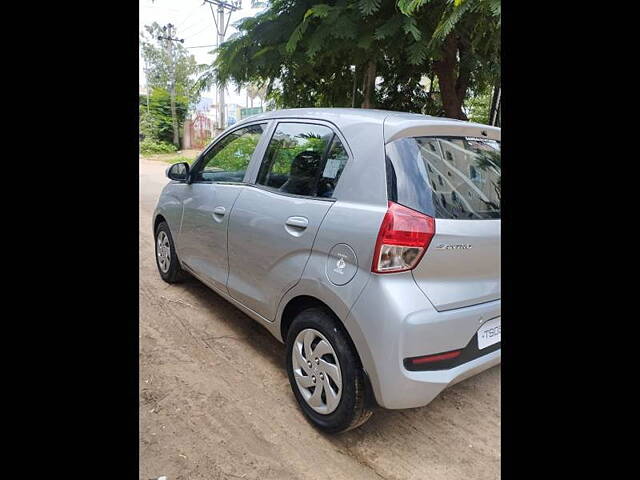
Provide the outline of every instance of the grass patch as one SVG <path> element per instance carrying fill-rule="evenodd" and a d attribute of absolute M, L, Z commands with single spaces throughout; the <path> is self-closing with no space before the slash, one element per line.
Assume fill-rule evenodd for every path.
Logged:
<path fill-rule="evenodd" d="M 171 164 L 182 162 L 186 162 L 191 165 L 195 160 L 201 152 L 201 150 L 185 150 L 172 153 L 152 154 L 142 154 L 143 158 L 149 160 L 165 162 Z"/>
<path fill-rule="evenodd" d="M 195 159 L 196 158 L 192 158 L 183 156 L 168 156 L 168 157 L 161 160 L 171 164 L 185 162 L 189 163 L 190 166 Z"/>
<path fill-rule="evenodd" d="M 159 154 L 174 153 L 178 150 L 176 146 L 170 143 L 159 141 L 150 138 L 146 138 L 139 143 L 140 152 L 144 154 Z"/>

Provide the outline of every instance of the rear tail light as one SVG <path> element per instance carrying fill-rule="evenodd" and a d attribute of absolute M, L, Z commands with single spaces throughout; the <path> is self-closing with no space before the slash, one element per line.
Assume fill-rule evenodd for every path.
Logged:
<path fill-rule="evenodd" d="M 372 273 L 394 273 L 413 269 L 419 262 L 427 249 L 435 233 L 435 220 L 431 217 L 393 202 L 388 202 L 388 208 L 379 231 L 373 256 Z"/>

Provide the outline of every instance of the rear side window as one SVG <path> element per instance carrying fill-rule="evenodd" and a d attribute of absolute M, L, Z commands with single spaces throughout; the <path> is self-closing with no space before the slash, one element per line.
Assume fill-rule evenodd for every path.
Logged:
<path fill-rule="evenodd" d="M 436 218 L 455 219 L 493 219 L 500 218 L 501 163 L 500 142 L 484 138 L 466 137 L 413 137 L 399 139 L 386 145 L 386 159 L 388 194 L 390 200 Z"/>
<path fill-rule="evenodd" d="M 321 125 L 298 123 L 279 123 L 269 144 L 255 183 L 283 193 L 314 197 L 331 198 L 348 159 L 348 155 L 339 139 L 330 128 Z"/>

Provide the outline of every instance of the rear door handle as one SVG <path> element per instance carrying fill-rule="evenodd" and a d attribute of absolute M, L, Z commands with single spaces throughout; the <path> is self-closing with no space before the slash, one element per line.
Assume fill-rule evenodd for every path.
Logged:
<path fill-rule="evenodd" d="M 226 210 L 223 206 L 219 206 L 215 208 L 214 208 L 212 217 L 213 215 L 214 220 L 221 223 L 226 212 Z"/>
<path fill-rule="evenodd" d="M 287 219 L 285 223 L 288 226 L 304 229 L 308 227 L 308 223 L 309 223 L 307 218 L 298 216 L 292 216 Z"/>

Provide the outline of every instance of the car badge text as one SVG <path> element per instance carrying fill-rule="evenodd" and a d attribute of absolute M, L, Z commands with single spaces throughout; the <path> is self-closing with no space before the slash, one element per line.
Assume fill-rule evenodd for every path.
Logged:
<path fill-rule="evenodd" d="M 472 244 L 438 244 L 435 249 L 452 250 L 464 250 L 472 248 Z"/>

